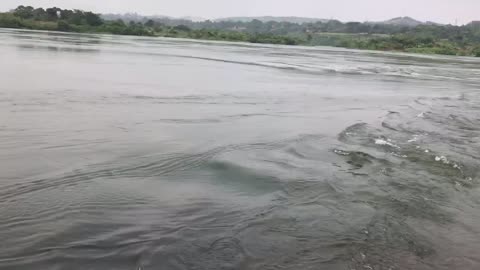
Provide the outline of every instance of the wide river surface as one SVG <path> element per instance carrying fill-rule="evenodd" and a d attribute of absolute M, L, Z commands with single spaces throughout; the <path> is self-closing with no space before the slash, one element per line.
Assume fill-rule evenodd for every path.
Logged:
<path fill-rule="evenodd" d="M 324 269 L 329 270 L 480 269 L 480 59 L 417 55 L 337 49 L 223 43 L 154 38 L 55 33 L 0 29 L 0 269 L 132 270 L 147 269 Z"/>

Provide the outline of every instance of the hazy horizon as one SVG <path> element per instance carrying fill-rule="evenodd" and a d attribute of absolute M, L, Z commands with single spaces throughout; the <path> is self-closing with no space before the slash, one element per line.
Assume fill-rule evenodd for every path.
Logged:
<path fill-rule="evenodd" d="M 344 21 L 380 21 L 398 17 L 408 16 L 421 21 L 432 21 L 441 23 L 460 24 L 465 24 L 475 20 L 480 20 L 480 16 L 477 12 L 480 8 L 480 0 L 458 0 L 454 6 L 449 0 L 406 0 L 402 1 L 362 0 L 353 1 L 349 0 L 323 1 L 315 0 L 280 1 L 270 0 L 247 0 L 232 2 L 217 0 L 207 0 L 200 2 L 193 2 L 189 0 L 164 1 L 146 0 L 129 1 L 125 0 L 106 0 L 100 3 L 92 0 L 4 0 L 0 4 L 0 10 L 5 11 L 13 9 L 19 5 L 29 5 L 37 7 L 47 7 L 56 6 L 62 8 L 90 10 L 99 13 L 137 13 L 143 15 L 162 15 L 176 17 L 183 17 L 188 16 L 209 19 L 228 17 L 279 16 L 288 16 L 333 19 Z"/>

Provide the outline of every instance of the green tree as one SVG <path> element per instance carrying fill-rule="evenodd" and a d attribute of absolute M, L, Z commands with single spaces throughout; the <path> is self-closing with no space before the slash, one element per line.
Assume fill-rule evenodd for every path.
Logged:
<path fill-rule="evenodd" d="M 71 28 L 67 21 L 62 20 L 60 21 L 58 21 L 57 26 L 57 30 L 60 31 L 67 31 L 67 32 L 71 30 Z"/>
<path fill-rule="evenodd" d="M 92 12 L 84 12 L 84 14 L 85 20 L 88 25 L 95 26 L 99 26 L 103 24 L 103 21 L 99 15 Z"/>
<path fill-rule="evenodd" d="M 34 17 L 34 8 L 30 6 L 24 7 L 26 6 L 21 5 L 16 8 L 13 13 L 14 15 L 23 19 L 30 19 Z"/>
<path fill-rule="evenodd" d="M 57 21 L 59 18 L 59 14 L 61 13 L 61 9 L 54 7 L 52 8 L 47 8 L 46 10 L 47 20 L 52 21 Z"/>
<path fill-rule="evenodd" d="M 74 12 L 71 10 L 70 10 L 64 9 L 66 10 L 61 10 L 60 15 L 60 19 L 64 20 L 68 20 L 73 16 Z"/>
<path fill-rule="evenodd" d="M 34 9 L 32 13 L 34 21 L 35 20 L 42 21 L 47 20 L 47 15 L 46 11 L 42 8 L 36 8 L 38 9 Z"/>
<path fill-rule="evenodd" d="M 179 26 L 175 26 L 174 29 L 178 31 L 183 31 L 188 32 L 192 30 L 187 26 L 185 25 L 177 25 Z"/>
<path fill-rule="evenodd" d="M 155 25 L 155 21 L 154 21 L 151 19 L 149 19 L 144 25 L 148 27 L 154 27 Z"/>
<path fill-rule="evenodd" d="M 0 14 L 0 27 L 15 28 L 22 28 L 25 26 L 22 22 L 21 18 L 18 17 L 13 15 L 14 14 L 10 14 L 6 13 L 8 14 Z"/>
<path fill-rule="evenodd" d="M 66 18 L 70 24 L 80 25 L 85 24 L 86 24 L 83 11 L 79 10 L 72 10 L 74 11 L 69 11 L 65 14 L 66 16 Z"/>
<path fill-rule="evenodd" d="M 472 52 L 475 57 L 480 57 L 480 45 L 477 45 L 473 50 Z"/>

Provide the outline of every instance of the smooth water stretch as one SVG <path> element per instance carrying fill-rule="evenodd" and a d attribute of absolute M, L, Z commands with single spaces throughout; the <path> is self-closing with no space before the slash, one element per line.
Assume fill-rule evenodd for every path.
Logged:
<path fill-rule="evenodd" d="M 20 31 L 2 29 L 0 38 L 0 269 L 113 269 L 117 270 L 160 269 L 386 269 L 480 269 L 480 59 L 416 55 L 323 48 L 254 45 L 167 39 Z"/>

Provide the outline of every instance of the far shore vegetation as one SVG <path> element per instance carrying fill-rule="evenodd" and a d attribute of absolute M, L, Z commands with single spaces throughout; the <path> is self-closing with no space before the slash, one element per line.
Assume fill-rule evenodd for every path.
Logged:
<path fill-rule="evenodd" d="M 0 27 L 39 30 L 85 33 L 104 33 L 124 35 L 183 38 L 272 44 L 316 46 L 321 45 L 347 48 L 406 52 L 480 57 L 480 23 L 473 23 L 462 26 L 427 24 L 408 26 L 354 22 L 344 23 L 335 20 L 304 23 L 278 22 L 272 21 L 264 22 L 257 20 L 247 21 L 212 21 L 194 22 L 189 20 L 166 18 L 148 18 L 144 17 L 140 20 L 125 21 L 121 19 L 105 20 L 101 15 L 86 11 L 62 9 L 54 7 L 45 9 L 28 6 L 20 6 L 10 12 L 0 13 Z"/>

